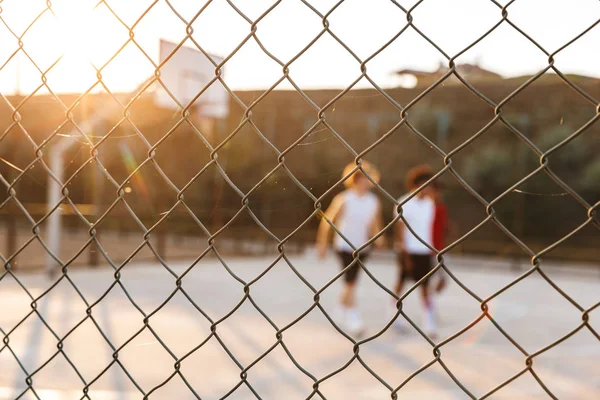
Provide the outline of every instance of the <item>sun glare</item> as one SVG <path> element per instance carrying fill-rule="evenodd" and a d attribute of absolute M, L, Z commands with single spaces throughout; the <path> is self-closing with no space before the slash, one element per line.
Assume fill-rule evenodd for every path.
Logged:
<path fill-rule="evenodd" d="M 86 57 L 90 55 L 91 48 L 90 37 L 94 30 L 94 4 L 88 0 L 73 1 L 65 0 L 55 0 L 52 4 L 52 10 L 58 24 L 58 33 L 60 41 L 59 45 L 65 55 L 75 55 Z"/>
<path fill-rule="evenodd" d="M 55 39 L 52 44 L 62 57 L 60 64 L 56 67 L 54 85 L 61 85 L 60 91 L 74 91 L 78 92 L 87 90 L 97 82 L 96 71 L 104 66 L 127 39 L 123 32 L 117 30 L 117 22 L 112 18 L 107 18 L 105 8 L 95 6 L 97 1 L 89 0 L 54 0 L 51 7 L 53 16 L 55 20 Z M 127 86 L 127 82 L 117 76 L 110 81 L 113 90 L 122 90 Z M 128 65 L 121 65 L 117 59 L 110 64 L 119 64 L 122 74 L 126 76 Z M 109 74 L 103 71 L 104 78 Z M 99 85 L 93 91 L 100 90 Z"/>

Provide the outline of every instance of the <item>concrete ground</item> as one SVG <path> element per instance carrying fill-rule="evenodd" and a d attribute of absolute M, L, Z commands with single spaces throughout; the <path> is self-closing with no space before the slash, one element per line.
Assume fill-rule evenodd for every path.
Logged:
<path fill-rule="evenodd" d="M 63 351 L 76 367 L 80 377 L 60 353 L 31 377 L 38 398 L 51 400 L 80 399 L 84 395 L 82 379 L 89 383 L 89 398 L 104 400 L 142 399 L 143 395 L 130 380 L 131 376 L 146 394 L 167 380 L 175 370 L 175 361 L 151 332 L 155 333 L 176 357 L 183 357 L 210 336 L 210 322 L 179 292 L 148 320 L 150 325 L 131 341 L 127 340 L 144 327 L 143 316 L 131 303 L 117 285 L 90 311 L 96 322 L 116 348 L 125 345 L 117 354 L 130 377 L 113 361 L 113 351 L 89 318 L 63 340 Z M 215 327 L 218 334 L 180 363 L 180 372 L 201 399 L 220 399 L 240 383 L 240 368 L 223 349 L 223 344 L 247 371 L 247 382 L 230 394 L 229 399 L 256 399 L 250 387 L 263 399 L 306 399 L 311 393 L 314 381 L 297 368 L 280 345 L 275 347 L 267 356 L 252 364 L 277 342 L 276 331 L 247 299 L 233 314 Z M 490 303 L 491 315 L 529 355 L 547 347 L 582 324 L 582 313 L 536 273 L 504 292 Z M 26 389 L 26 376 L 11 353 L 16 355 L 30 374 L 56 354 L 58 341 L 34 313 L 14 329 L 31 310 L 31 300 L 13 278 L 7 275 L 0 282 L 0 328 L 8 334 L 8 344 L 0 353 L 0 399 L 14 399 Z M 474 397 L 479 398 L 526 368 L 526 357 L 486 319 L 440 348 L 442 362 Z M 600 341 L 585 327 L 570 338 L 533 359 L 533 371 L 558 399 L 600 399 Z M 298 364 L 317 379 L 322 379 L 344 366 L 353 356 L 353 343 L 337 332 L 317 308 L 282 333 L 283 342 Z M 362 361 L 392 387 L 397 387 L 414 372 L 434 359 L 432 346 L 414 330 L 402 333 L 390 329 L 374 340 L 359 346 Z M 285 327 L 313 305 L 313 294 L 282 259 L 248 290 L 252 298 L 279 328 Z M 228 314 L 244 296 L 243 284 L 233 279 L 215 257 L 199 262 L 182 280 L 182 288 L 209 317 L 216 321 Z M 176 279 L 158 264 L 138 263 L 125 266 L 120 280 L 138 306 L 149 315 L 176 289 Z M 478 296 L 486 298 L 518 277 L 524 270 L 514 271 L 503 260 L 452 257 L 447 264 L 457 277 Z M 346 369 L 318 384 L 320 392 L 327 399 L 390 399 L 391 391 L 371 375 L 356 359 Z M 86 305 L 66 280 L 62 280 L 52 291 L 37 302 L 37 311 L 61 339 L 86 317 Z M 480 304 L 455 283 L 438 297 L 439 335 L 438 342 L 454 334 L 481 315 Z M 438 362 L 409 381 L 398 393 L 400 399 L 470 399 Z M 600 302 L 600 274 L 595 267 L 574 271 L 567 265 L 547 265 L 547 274 L 585 310 Z M 366 336 L 376 335 L 392 317 L 391 298 L 364 273 L 360 277 L 359 304 L 367 327 Z M 93 270 L 78 267 L 68 274 L 90 305 L 99 300 L 114 280 L 112 271 L 105 267 Z M 291 257 L 292 263 L 314 288 L 322 288 L 339 270 L 333 256 L 321 263 L 309 254 Z M 551 398 L 528 371 L 513 382 L 492 395 L 490 399 L 542 399 Z M 231 271 L 247 282 L 257 277 L 274 259 L 270 257 L 227 259 Z M 195 397 L 178 374 L 150 395 L 153 399 L 190 399 Z M 392 286 L 396 271 L 390 254 L 374 255 L 367 267 L 386 286 Z M 37 297 L 52 284 L 43 274 L 22 272 L 17 277 Z M 403 310 L 420 326 L 423 314 L 417 291 L 407 297 Z M 339 286 L 337 282 L 322 293 L 319 303 L 329 312 L 334 313 Z M 590 324 L 600 333 L 600 307 L 590 314 Z M 174 262 L 169 265 L 180 275 L 192 262 Z M 21 399 L 37 398 L 30 390 Z"/>

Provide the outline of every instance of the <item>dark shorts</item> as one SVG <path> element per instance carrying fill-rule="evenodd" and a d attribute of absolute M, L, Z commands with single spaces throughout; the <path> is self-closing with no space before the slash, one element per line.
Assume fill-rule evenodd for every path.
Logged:
<path fill-rule="evenodd" d="M 358 262 L 357 262 L 346 270 L 343 276 L 344 282 L 349 283 L 355 283 L 358 277 L 361 268 Z M 351 252 L 343 251 L 337 251 L 338 258 L 339 258 L 342 270 L 344 269 L 353 262 L 354 258 Z M 360 253 L 360 259 L 363 264 L 367 259 L 369 255 L 364 253 Z"/>
<path fill-rule="evenodd" d="M 409 254 L 401 253 L 397 255 L 398 259 L 398 265 L 401 269 L 401 278 L 405 280 L 412 280 L 416 282 L 420 280 L 428 274 L 432 270 L 433 264 L 433 255 Z M 406 266 L 406 257 L 410 260 L 410 265 Z M 423 281 L 427 284 L 429 277 Z"/>

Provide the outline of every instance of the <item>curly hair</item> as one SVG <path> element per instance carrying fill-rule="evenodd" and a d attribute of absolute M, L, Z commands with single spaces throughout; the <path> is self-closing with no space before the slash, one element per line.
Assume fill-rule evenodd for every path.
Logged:
<path fill-rule="evenodd" d="M 434 172 L 432 168 L 427 164 L 423 164 L 418 166 L 417 166 L 410 169 L 407 174 L 405 183 L 408 190 L 412 190 L 420 186 L 429 180 L 434 176 Z"/>

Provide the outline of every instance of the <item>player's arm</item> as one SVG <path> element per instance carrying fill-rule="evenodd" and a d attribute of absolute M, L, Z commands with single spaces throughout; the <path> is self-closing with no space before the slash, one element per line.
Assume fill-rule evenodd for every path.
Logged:
<path fill-rule="evenodd" d="M 444 211 L 442 214 L 442 218 L 444 240 L 449 235 L 454 235 L 453 230 L 452 221 L 449 219 L 447 207 L 444 207 Z M 443 291 L 447 285 L 446 273 L 442 268 L 436 273 L 439 277 L 438 281 L 435 287 L 435 292 L 439 293 Z"/>
<path fill-rule="evenodd" d="M 412 261 L 405 248 L 405 225 L 404 220 L 400 219 L 395 223 L 394 242 L 394 248 L 397 253 L 401 255 L 402 259 L 402 267 L 410 271 L 412 268 Z"/>
<path fill-rule="evenodd" d="M 318 255 L 322 258 L 325 254 L 331 230 L 331 226 L 327 219 L 335 224 L 342 210 L 344 202 L 344 198 L 341 194 L 334 197 L 330 205 L 324 214 L 328 218 L 322 217 L 318 230 L 316 242 L 317 246 Z"/>
<path fill-rule="evenodd" d="M 394 230 L 394 247 L 398 252 L 402 252 L 404 249 L 404 244 L 405 226 L 404 222 L 401 218 L 395 223 Z M 394 212 L 394 215 L 397 216 L 397 212 Z"/>
<path fill-rule="evenodd" d="M 381 204 L 378 199 L 377 203 L 377 207 L 375 215 L 373 220 L 371 224 L 371 236 L 373 237 L 377 235 L 378 233 L 382 231 L 383 227 L 383 218 L 382 213 Z M 386 240 L 385 235 L 381 235 L 381 236 L 377 238 L 375 242 L 375 246 L 379 248 L 384 248 L 386 244 Z"/>

